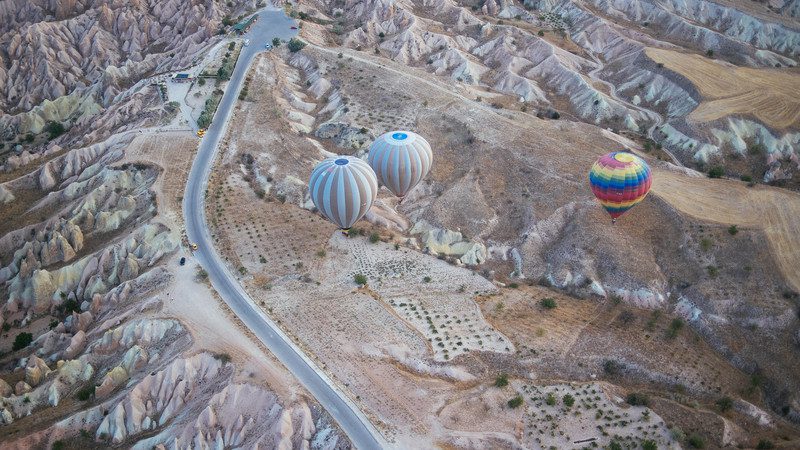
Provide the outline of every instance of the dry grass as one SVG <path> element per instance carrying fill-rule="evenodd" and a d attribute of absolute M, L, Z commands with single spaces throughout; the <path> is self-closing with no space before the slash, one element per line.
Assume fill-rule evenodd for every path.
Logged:
<path fill-rule="evenodd" d="M 653 192 L 668 202 L 680 212 L 708 222 L 735 225 L 763 230 L 768 238 L 772 255 L 786 278 L 795 290 L 800 290 L 800 273 L 797 269 L 800 265 L 800 194 L 781 189 L 762 186 L 748 187 L 743 183 L 729 180 L 714 180 L 706 178 L 691 178 L 671 172 L 657 169 L 654 173 Z"/>
<path fill-rule="evenodd" d="M 681 53 L 663 49 L 649 48 L 645 51 L 651 59 L 691 80 L 705 100 L 689 115 L 689 119 L 699 122 L 713 121 L 732 114 L 752 114 L 767 125 L 779 129 L 796 128 L 800 122 L 800 75 L 797 71 L 784 69 L 758 69 L 736 66 L 694 54 Z"/>

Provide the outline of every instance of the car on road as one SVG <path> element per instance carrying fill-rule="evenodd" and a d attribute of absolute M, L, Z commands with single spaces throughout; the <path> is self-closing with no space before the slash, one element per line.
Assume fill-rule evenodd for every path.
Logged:
<path fill-rule="evenodd" d="M 298 28 L 299 27 L 294 26 L 289 27 L 293 30 L 297 30 Z"/>
<path fill-rule="evenodd" d="M 182 266 L 184 266 L 186 262 L 186 258 L 185 257 L 181 257 L 179 263 Z"/>
<path fill-rule="evenodd" d="M 244 47 L 249 46 L 250 42 L 250 40 L 249 39 L 245 39 L 244 42 L 244 46 L 246 46 Z"/>
<path fill-rule="evenodd" d="M 268 44 L 265 44 L 265 48 L 268 49 L 272 48 L 272 45 L 270 43 L 266 43 Z"/>
<path fill-rule="evenodd" d="M 192 250 L 192 251 L 196 251 L 198 249 L 198 245 L 195 243 L 191 243 L 190 246 Z"/>
<path fill-rule="evenodd" d="M 197 136 L 201 138 L 204 137 L 206 131 L 207 130 L 202 128 L 197 131 Z"/>

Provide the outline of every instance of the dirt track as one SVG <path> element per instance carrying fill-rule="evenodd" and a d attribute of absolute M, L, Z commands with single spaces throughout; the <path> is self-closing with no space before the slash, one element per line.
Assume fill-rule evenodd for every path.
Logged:
<path fill-rule="evenodd" d="M 770 243 L 770 251 L 786 279 L 794 290 L 800 291 L 800 209 L 800 194 L 781 189 L 762 186 L 748 187 L 743 183 L 730 180 L 714 180 L 707 178 L 685 176 L 674 172 L 655 169 L 654 174 L 653 193 L 664 199 L 681 212 L 705 221 L 758 229 L 763 229 Z"/>

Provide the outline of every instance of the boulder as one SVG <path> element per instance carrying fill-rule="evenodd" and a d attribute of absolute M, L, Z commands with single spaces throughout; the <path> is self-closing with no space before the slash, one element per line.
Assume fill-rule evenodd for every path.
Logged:
<path fill-rule="evenodd" d="M 0 378 L 0 397 L 8 397 L 13 394 L 13 390 L 11 386 L 4 380 Z"/>
<path fill-rule="evenodd" d="M 45 270 L 35 270 L 30 280 L 31 286 L 31 292 L 32 298 L 23 300 L 30 300 L 33 302 L 34 310 L 38 313 L 42 313 L 46 311 L 50 308 L 52 298 L 55 288 L 51 274 Z"/>
<path fill-rule="evenodd" d="M 19 396 L 31 391 L 31 386 L 27 383 L 23 381 L 20 381 L 16 383 L 15 388 L 15 395 Z"/>
<path fill-rule="evenodd" d="M 33 354 L 28 360 L 25 370 L 25 382 L 31 386 L 38 386 L 51 371 L 44 360 Z"/>
<path fill-rule="evenodd" d="M 109 395 L 117 387 L 126 382 L 128 378 L 128 374 L 124 368 L 117 366 L 107 373 L 99 386 L 95 389 L 95 394 L 97 398 L 103 398 Z"/>
<path fill-rule="evenodd" d="M 79 330 L 71 339 L 68 347 L 64 352 L 64 358 L 71 359 L 78 355 L 85 348 L 86 344 L 86 335 L 83 330 Z"/>

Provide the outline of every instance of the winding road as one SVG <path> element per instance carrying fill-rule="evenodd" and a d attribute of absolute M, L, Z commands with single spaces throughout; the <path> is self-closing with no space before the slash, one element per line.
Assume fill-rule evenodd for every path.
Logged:
<path fill-rule="evenodd" d="M 187 235 L 190 241 L 198 243 L 199 247 L 194 254 L 197 261 L 208 273 L 212 286 L 244 324 L 286 367 L 333 418 L 347 435 L 354 446 L 360 449 L 374 449 L 390 447 L 381 434 L 358 408 L 327 376 L 253 301 L 238 282 L 213 247 L 206 221 L 204 203 L 207 185 L 220 142 L 226 131 L 237 98 L 248 69 L 254 59 L 274 37 L 288 39 L 296 34 L 296 30 L 290 28 L 297 25 L 281 11 L 268 9 L 259 12 L 259 19 L 244 37 L 251 40 L 249 46 L 244 47 L 212 123 L 200 144 L 188 178 L 183 201 L 183 209 Z"/>

